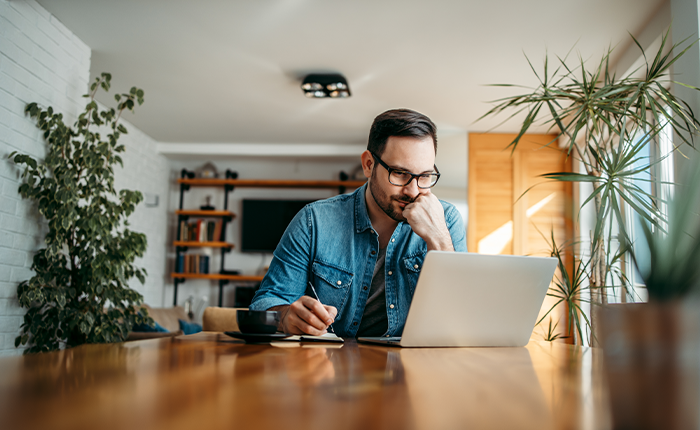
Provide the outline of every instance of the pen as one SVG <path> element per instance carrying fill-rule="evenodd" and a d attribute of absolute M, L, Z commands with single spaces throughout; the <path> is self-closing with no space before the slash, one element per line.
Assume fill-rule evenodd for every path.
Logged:
<path fill-rule="evenodd" d="M 317 301 L 323 305 L 323 304 L 320 300 L 316 291 L 312 283 L 309 280 L 309 285 Z M 328 327 L 331 331 L 334 335 L 335 333 L 331 323 Z"/>

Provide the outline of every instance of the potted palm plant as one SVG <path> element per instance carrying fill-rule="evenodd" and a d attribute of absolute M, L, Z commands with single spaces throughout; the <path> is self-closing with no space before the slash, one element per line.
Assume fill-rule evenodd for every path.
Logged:
<path fill-rule="evenodd" d="M 609 69 L 611 49 L 591 68 L 580 57 L 574 66 L 566 57 L 558 58 L 554 68 L 545 57 L 543 74 L 537 74 L 539 85 L 526 93 L 501 99 L 481 118 L 509 111 L 514 115 L 527 112 L 520 131 L 510 145 L 515 148 L 525 133 L 535 124 L 543 124 L 558 132 L 558 138 L 550 144 L 558 144 L 581 165 L 580 172 L 554 172 L 544 175 L 544 179 L 591 184 L 592 192 L 581 200 L 581 209 L 591 201 L 594 207 L 594 227 L 572 243 L 584 243 L 588 246 L 579 246 L 575 260 L 581 262 L 582 279 L 577 271 L 567 278 L 577 280 L 576 288 L 567 290 L 567 299 L 556 302 L 569 307 L 562 313 L 570 316 L 565 335 L 581 343 L 597 344 L 597 311 L 587 316 L 585 307 L 573 306 L 577 301 L 589 301 L 592 308 L 606 304 L 611 291 L 621 292 L 623 297 L 631 296 L 634 289 L 624 263 L 629 257 L 629 247 L 624 245 L 633 242 L 627 226 L 625 209 L 629 209 L 656 230 L 666 231 L 665 197 L 640 185 L 638 178 L 644 172 L 653 180 L 652 174 L 668 153 L 661 153 L 655 160 L 643 154 L 647 147 L 658 147 L 661 136 L 671 128 L 681 140 L 676 146 L 693 145 L 692 138 L 700 124 L 687 104 L 667 89 L 674 82 L 670 76 L 670 68 L 693 44 L 682 47 L 685 41 L 669 46 L 667 31 L 653 59 L 646 58 L 643 67 L 619 78 Z M 509 88 L 517 85 L 498 84 Z"/>

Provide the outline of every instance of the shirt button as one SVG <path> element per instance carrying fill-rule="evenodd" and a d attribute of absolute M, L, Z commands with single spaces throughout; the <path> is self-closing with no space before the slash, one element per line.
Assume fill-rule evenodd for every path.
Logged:
<path fill-rule="evenodd" d="M 357 322 L 353 322 L 353 326 L 357 326 L 358 323 Z"/>
<path fill-rule="evenodd" d="M 392 237 L 391 242 L 395 242 L 395 239 L 393 238 Z"/>
<path fill-rule="evenodd" d="M 391 271 L 389 271 L 388 274 L 390 276 L 394 273 Z"/>
<path fill-rule="evenodd" d="M 342 285 L 342 281 L 338 280 L 337 283 L 337 285 Z"/>
<path fill-rule="evenodd" d="M 371 255 L 375 255 L 376 253 L 376 251 L 372 250 L 371 253 Z"/>
<path fill-rule="evenodd" d="M 392 309 L 394 308 L 394 304 L 390 304 L 389 308 L 390 306 L 390 309 Z"/>
<path fill-rule="evenodd" d="M 414 264 L 414 269 L 418 269 L 419 267 L 420 266 L 416 264 L 415 266 Z"/>
<path fill-rule="evenodd" d="M 369 287 L 365 286 L 364 285 L 363 290 L 367 290 L 368 288 Z"/>

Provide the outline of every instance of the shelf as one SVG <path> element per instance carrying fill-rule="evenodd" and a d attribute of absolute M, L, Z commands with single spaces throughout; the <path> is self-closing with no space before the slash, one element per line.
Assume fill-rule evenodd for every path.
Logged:
<path fill-rule="evenodd" d="M 224 210 L 176 210 L 177 215 L 185 216 L 206 217 L 230 217 L 232 218 L 236 216 L 233 212 Z"/>
<path fill-rule="evenodd" d="M 322 189 L 327 188 L 332 189 L 341 187 L 350 188 L 359 188 L 367 182 L 365 181 L 315 180 L 282 180 L 228 179 L 180 178 L 177 183 L 193 186 L 225 186 L 227 185 L 237 187 L 260 188 L 315 188 Z"/>
<path fill-rule="evenodd" d="M 233 248 L 234 244 L 219 241 L 215 242 L 210 242 L 188 241 L 174 241 L 173 246 L 178 247 L 201 247 L 224 248 Z"/>
<path fill-rule="evenodd" d="M 171 273 L 171 278 L 196 279 L 225 280 L 233 281 L 246 282 L 262 282 L 263 276 L 234 275 L 213 273 L 209 274 L 185 273 Z"/>
<path fill-rule="evenodd" d="M 228 170 L 223 178 L 194 178 L 194 172 L 182 168 L 181 177 L 177 180 L 180 190 L 179 209 L 175 212 L 178 217 L 177 238 L 185 237 L 194 238 L 193 236 L 182 234 L 182 222 L 188 217 L 211 218 L 221 218 L 221 224 L 217 220 L 216 230 L 221 229 L 221 236 L 213 236 L 226 239 L 226 226 L 236 215 L 229 210 L 229 193 L 236 188 L 270 188 L 293 189 L 323 189 L 334 190 L 339 193 L 359 188 L 366 184 L 366 180 L 357 181 L 353 180 L 291 180 L 269 179 L 238 179 L 238 173 Z M 224 199 L 223 210 L 190 210 L 184 209 L 184 201 L 185 193 L 192 187 L 220 187 L 224 193 Z M 188 273 L 171 273 L 174 282 L 173 303 L 177 305 L 178 285 L 188 279 L 195 279 L 218 281 L 219 287 L 219 307 L 223 306 L 223 294 L 224 286 L 230 283 L 241 282 L 261 282 L 264 276 L 248 276 L 214 273 L 210 274 Z M 221 269 L 225 268 L 225 254 L 235 247 L 232 243 L 216 241 L 209 242 L 189 241 L 174 241 L 173 245 L 176 249 L 176 258 L 180 258 L 191 247 L 207 247 L 221 249 Z M 339 178 L 345 178 L 349 176 L 341 172 Z"/>

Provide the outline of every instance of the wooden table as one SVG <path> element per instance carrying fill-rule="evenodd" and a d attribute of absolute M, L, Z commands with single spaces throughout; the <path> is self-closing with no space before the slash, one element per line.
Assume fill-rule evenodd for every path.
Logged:
<path fill-rule="evenodd" d="M 4 429 L 245 429 L 538 429 L 610 429 L 610 418 L 602 372 L 602 355 L 600 350 L 534 341 L 525 348 L 470 348 L 404 349 L 364 345 L 349 339 L 341 348 L 323 344 L 276 343 L 271 345 L 248 345 L 220 333 L 202 333 L 190 336 L 115 344 L 86 345 L 66 351 L 0 359 L 0 421 Z"/>

